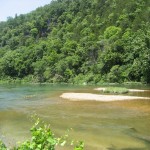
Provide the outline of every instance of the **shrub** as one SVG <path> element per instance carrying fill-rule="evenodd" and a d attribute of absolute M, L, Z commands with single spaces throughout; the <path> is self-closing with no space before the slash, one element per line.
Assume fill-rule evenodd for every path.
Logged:
<path fill-rule="evenodd" d="M 64 135 L 66 136 L 59 137 L 55 137 L 55 136 L 51 130 L 49 125 L 42 123 L 42 125 L 40 125 L 40 122 L 39 117 L 36 122 L 33 127 L 32 127 L 30 131 L 31 131 L 32 136 L 31 140 L 28 140 L 22 143 L 17 147 L 12 148 L 12 150 L 55 150 L 56 146 L 60 145 L 61 146 L 65 146 L 65 145 L 68 141 L 67 142 L 68 134 Z M 77 146 L 75 146 L 74 150 L 83 150 L 84 148 L 84 144 L 83 142 L 79 142 Z M 2 141 L 0 139 L 0 150 L 8 150 L 8 149 Z M 71 140 L 70 145 L 73 145 L 74 142 L 72 141 Z"/>
<path fill-rule="evenodd" d="M 103 91 L 106 93 L 110 93 L 123 94 L 128 93 L 128 89 L 123 87 L 108 87 Z"/>
<path fill-rule="evenodd" d="M 7 150 L 7 149 L 4 143 L 0 140 L 0 150 Z"/>

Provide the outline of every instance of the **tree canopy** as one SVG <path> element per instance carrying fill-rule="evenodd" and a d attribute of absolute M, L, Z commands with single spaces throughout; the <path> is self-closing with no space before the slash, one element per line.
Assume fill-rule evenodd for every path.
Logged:
<path fill-rule="evenodd" d="M 53 0 L 50 4 L 39 8 L 32 12 L 24 15 L 15 16 L 15 18 L 9 17 L 6 22 L 0 22 L 0 78 L 3 79 L 11 78 L 28 80 L 34 82 L 63 82 L 74 83 L 85 82 L 89 83 L 108 82 L 119 82 L 134 81 L 150 83 L 150 24 L 149 20 L 150 16 L 150 0 L 100 0 Z"/>

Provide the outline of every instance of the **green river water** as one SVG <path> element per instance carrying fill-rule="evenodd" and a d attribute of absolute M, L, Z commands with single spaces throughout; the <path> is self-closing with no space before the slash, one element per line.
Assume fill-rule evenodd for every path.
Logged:
<path fill-rule="evenodd" d="M 64 135 L 66 130 L 72 128 L 73 130 L 69 133 L 71 138 L 77 140 L 83 140 L 85 144 L 85 150 L 150 150 L 150 100 L 139 100 L 125 101 L 107 102 L 85 101 L 71 101 L 65 100 L 59 97 L 62 93 L 67 92 L 82 92 L 99 93 L 98 91 L 94 91 L 95 86 L 84 86 L 62 85 L 37 85 L 17 85 L 13 84 L 9 85 L 0 85 L 0 138 L 9 146 L 15 145 L 16 141 L 21 141 L 30 137 L 29 129 L 33 126 L 33 122 L 31 122 L 30 116 L 35 113 L 44 121 L 51 124 L 51 128 L 56 135 Z M 150 97 L 150 90 L 145 92 L 138 92 L 130 93 L 127 95 L 133 95 L 146 97 Z M 131 87 L 133 88 L 150 89 L 148 86 L 141 87 Z"/>

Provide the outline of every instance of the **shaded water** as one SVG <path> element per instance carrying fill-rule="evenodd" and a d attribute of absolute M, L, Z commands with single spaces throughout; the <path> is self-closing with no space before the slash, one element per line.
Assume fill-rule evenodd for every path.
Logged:
<path fill-rule="evenodd" d="M 0 137 L 8 146 L 12 145 L 18 141 L 29 138 L 29 130 L 33 123 L 30 121 L 30 117 L 33 113 L 37 113 L 38 116 L 45 121 L 51 124 L 52 130 L 58 135 L 63 135 L 67 129 L 74 128 L 70 133 L 71 138 L 77 139 L 84 140 L 86 146 L 85 149 L 89 150 L 150 150 L 150 100 L 140 100 L 108 102 L 91 102 L 87 101 L 79 102 L 73 102 L 59 98 L 60 95 L 64 92 L 89 92 L 98 93 L 98 91 L 92 91 L 96 87 L 90 86 L 84 86 L 62 85 L 0 85 Z M 143 96 L 150 97 L 150 91 L 145 92 L 128 93 L 130 95 Z M 143 87 L 146 88 L 150 87 Z"/>

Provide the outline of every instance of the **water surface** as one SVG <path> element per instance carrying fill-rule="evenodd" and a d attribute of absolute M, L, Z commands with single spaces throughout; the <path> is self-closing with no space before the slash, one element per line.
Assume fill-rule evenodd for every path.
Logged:
<path fill-rule="evenodd" d="M 80 139 L 84 141 L 86 146 L 86 150 L 145 150 L 150 150 L 150 100 L 140 100 L 108 102 L 82 101 L 74 102 L 65 100 L 58 97 L 64 92 L 85 92 L 98 93 L 98 91 L 94 91 L 95 86 L 84 86 L 62 85 L 0 85 L 0 138 L 9 146 L 13 145 L 18 141 L 26 139 L 30 137 L 29 130 L 33 123 L 30 119 L 30 117 L 34 112 L 44 121 L 51 124 L 52 129 L 56 135 L 60 135 L 65 134 L 66 130 L 71 128 L 73 129 L 70 133 L 70 137 L 76 140 Z M 145 92 L 141 92 L 129 93 L 131 95 L 150 97 L 150 92 L 149 91 Z M 149 89 L 149 87 L 139 87 L 142 89 Z"/>

